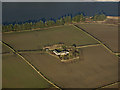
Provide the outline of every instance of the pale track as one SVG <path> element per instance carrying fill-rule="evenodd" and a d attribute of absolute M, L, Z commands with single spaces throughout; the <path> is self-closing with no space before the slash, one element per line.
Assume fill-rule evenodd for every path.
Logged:
<path fill-rule="evenodd" d="M 73 24 L 74 27 L 83 32 L 87 34 L 86 35 L 90 36 L 92 38 L 102 45 L 105 49 L 107 49 L 110 53 L 115 55 L 118 56 L 118 53 L 115 53 L 109 48 L 99 40 L 89 33 L 85 31 L 85 30 L 78 26 Z"/>
<path fill-rule="evenodd" d="M 115 82 L 114 82 L 110 84 L 102 86 L 94 90 L 100 90 L 104 88 L 107 88 L 114 85 L 118 84 L 119 85 L 120 83 L 119 81 Z M 119 90 L 119 86 L 117 87 Z"/>
<path fill-rule="evenodd" d="M 2 41 L 0 41 L 1 44 L 3 44 L 10 49 L 13 53 L 17 55 L 21 58 L 30 66 L 43 78 L 45 80 L 56 88 L 57 88 L 61 90 L 62 89 L 49 80 L 40 72 L 29 62 L 27 61 L 29 60 L 27 60 L 20 54 L 14 49 L 4 42 Z"/>
<path fill-rule="evenodd" d="M 111 54 L 116 55 L 118 57 L 118 56 L 120 53 L 115 53 L 111 50 L 104 44 L 101 41 L 95 38 L 96 38 L 89 34 L 88 32 L 84 31 L 85 30 L 77 26 L 77 25 L 73 25 L 76 28 L 85 33 L 89 36 L 98 42 L 98 43 L 100 43 L 100 45 L 102 45 L 103 47 L 106 48 Z M 116 84 L 120 84 L 120 82 L 116 82 L 108 85 L 103 86 L 95 90 L 102 89 L 103 88 L 109 87 Z M 94 45 L 97 46 L 97 45 Z M 98 45 L 99 45 L 99 44 Z"/>
<path fill-rule="evenodd" d="M 30 66 L 44 79 L 49 83 L 54 86 L 54 87 L 59 89 L 62 90 L 62 89 L 53 83 L 49 80 L 40 72 L 30 63 L 20 54 L 17 52 L 15 52 L 17 51 L 7 45 L 1 41 L 0 42 L 1 43 L 2 43 L 6 46 L 11 50 L 12 50 L 12 52 L 16 54 L 20 57 Z M 120 54 L 120 53 L 115 53 L 108 48 L 107 46 L 97 39 L 92 36 L 88 33 L 82 30 L 78 27 L 74 25 L 73 26 L 85 33 L 89 36 L 91 37 L 99 43 L 100 44 L 88 45 L 76 47 L 79 48 L 90 47 L 97 46 L 101 45 L 105 48 L 111 53 L 117 56 L 118 55 Z M 120 84 L 120 82 L 116 82 L 114 83 L 100 87 L 101 88 L 95 89 L 98 90 L 104 88 L 106 88 L 116 84 Z"/>

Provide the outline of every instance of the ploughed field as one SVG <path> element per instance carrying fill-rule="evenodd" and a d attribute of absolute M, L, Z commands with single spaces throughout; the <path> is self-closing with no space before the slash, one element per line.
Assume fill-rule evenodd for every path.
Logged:
<path fill-rule="evenodd" d="M 108 89 L 109 88 L 114 88 L 114 90 L 118 90 L 116 89 L 120 88 L 119 84 L 120 84 L 120 82 L 118 85 L 118 83 L 116 84 L 111 85 L 108 87 L 104 87 Z"/>
<path fill-rule="evenodd" d="M 49 54 L 32 53 L 28 53 L 22 54 L 22 55 L 34 65 L 48 78 L 53 82 L 59 86 L 63 88 L 95 88 L 109 84 L 118 80 L 117 76 L 118 74 L 118 58 L 115 56 L 110 54 L 106 49 L 101 46 L 97 46 L 93 47 L 89 47 L 80 49 L 81 50 L 80 53 L 81 53 L 80 56 L 81 56 L 80 60 L 77 61 L 72 63 L 64 63 L 60 62 L 60 60 L 54 57 L 49 55 Z"/>
<path fill-rule="evenodd" d="M 11 53 L 12 51 L 7 47 L 3 44 L 2 45 L 2 51 L 3 55 L 5 53 Z"/>
<path fill-rule="evenodd" d="M 28 66 L 26 62 L 24 62 L 21 58 L 16 55 L 10 55 L 6 54 L 8 55 L 3 55 L 2 58 L 2 87 L 5 88 L 49 88 L 51 85 L 47 82 L 40 76 L 39 76 L 37 72 L 33 70 L 30 66 Z"/>
<path fill-rule="evenodd" d="M 85 33 L 78 30 L 72 25 L 66 25 L 64 26 L 52 28 L 45 30 L 32 31 L 28 32 L 21 32 L 7 33 L 3 33 L 3 38 L 1 38 L 15 49 L 18 50 L 27 50 L 40 49 L 45 45 L 50 45 L 55 44 L 61 42 L 62 42 L 68 45 L 72 45 L 74 44 L 78 45 L 95 44 L 99 42 L 97 42 L 90 37 L 85 34 Z"/>
<path fill-rule="evenodd" d="M 82 28 L 86 31 L 94 36 L 101 41 L 103 41 L 101 42 L 108 46 L 111 50 L 115 52 L 120 52 L 120 51 L 118 51 L 118 26 L 111 25 L 99 24 L 78 24 L 78 26 Z"/>
<path fill-rule="evenodd" d="M 106 49 L 102 46 L 101 45 L 97 46 L 81 48 L 79 51 L 80 51 L 80 59 L 75 61 L 75 62 L 64 63 L 60 62 L 60 60 L 46 53 L 42 53 L 38 51 L 30 52 L 22 52 L 21 54 L 37 68 L 46 77 L 51 81 L 57 85 L 63 88 L 97 88 L 117 81 L 118 79 L 118 58 L 114 55 L 113 55 Z M 67 45 L 73 45 L 71 44 L 82 45 L 94 44 L 98 43 L 98 42 L 89 36 L 87 34 L 76 28 L 72 25 L 64 25 L 66 26 L 57 27 L 44 30 L 43 30 L 24 32 L 3 33 L 3 41 L 4 41 L 16 50 L 30 50 L 41 49 L 44 45 L 48 45 L 55 44 L 61 42 L 65 43 Z M 44 88 L 51 87 L 51 85 L 49 84 L 41 77 L 29 66 L 28 66 L 26 62 L 16 55 L 13 54 L 13 52 L 11 56 L 11 51 L 3 45 L 2 51 L 3 55 L 3 87 L 7 88 L 14 87 L 18 88 L 21 87 L 25 88 L 23 87 L 31 88 L 29 87 L 38 88 Z M 84 28 L 86 31 L 92 34 L 99 39 L 104 43 L 109 46 L 112 50 L 117 51 L 117 39 L 116 41 L 117 35 L 116 36 L 117 30 L 115 26 L 111 26 L 96 24 L 81 24 L 80 27 Z M 10 52 L 10 53 L 6 54 L 6 52 Z"/>

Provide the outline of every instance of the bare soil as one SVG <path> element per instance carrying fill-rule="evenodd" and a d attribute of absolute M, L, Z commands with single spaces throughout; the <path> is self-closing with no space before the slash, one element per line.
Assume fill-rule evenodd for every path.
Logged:
<path fill-rule="evenodd" d="M 120 51 L 118 51 L 118 26 L 111 25 L 99 24 L 78 24 L 78 26 L 79 26 L 84 29 L 84 30 L 88 32 L 97 38 L 101 41 L 102 41 L 102 43 L 106 44 L 111 50 L 115 52 L 120 52 Z"/>
<path fill-rule="evenodd" d="M 51 45 L 61 42 L 65 43 L 67 45 L 74 45 L 72 44 L 80 45 L 93 44 L 98 43 L 95 40 L 88 36 L 84 33 L 80 31 L 79 31 L 74 27 L 71 25 L 67 25 L 59 27 L 58 27 L 47 29 L 49 30 L 43 30 L 45 29 L 36 31 L 21 32 L 7 33 L 3 33 L 3 38 L 1 38 L 15 49 L 18 50 L 29 50 L 40 49 L 44 47 L 44 45 Z"/>
<path fill-rule="evenodd" d="M 34 65 L 48 78 L 53 82 L 59 86 L 63 88 L 95 88 L 106 85 L 110 83 L 114 82 L 118 80 L 118 58 L 115 56 L 110 54 L 106 49 L 101 46 L 97 46 L 93 47 L 89 47 L 80 49 L 80 60 L 76 62 L 66 63 L 61 63 L 57 58 L 50 56 L 52 55 L 46 54 L 42 54 L 42 55 L 38 53 L 34 53 L 21 54 Z"/>
<path fill-rule="evenodd" d="M 27 64 L 27 63 L 22 60 L 19 56 L 15 55 L 3 55 L 2 58 L 2 88 L 48 88 L 53 85 L 51 85 L 46 81 L 35 71 L 28 65 Z"/>

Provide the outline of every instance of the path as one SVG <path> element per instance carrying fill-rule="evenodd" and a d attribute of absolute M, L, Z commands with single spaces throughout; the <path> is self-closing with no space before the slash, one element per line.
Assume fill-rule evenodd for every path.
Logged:
<path fill-rule="evenodd" d="M 30 66 L 43 78 L 45 80 L 56 88 L 60 89 L 60 90 L 62 89 L 49 80 L 39 71 L 27 60 L 20 54 L 14 49 L 9 45 L 6 43 L 2 41 L 0 41 L 1 44 L 3 44 L 10 49 L 13 53 L 17 55 L 21 58 Z"/>
<path fill-rule="evenodd" d="M 100 42 L 100 40 L 89 33 L 82 28 L 78 26 L 75 24 L 73 24 L 74 27 L 80 30 L 85 33 L 89 36 L 95 40 L 99 43 L 105 48 L 112 54 L 116 55 L 117 57 L 119 54 L 120 53 L 115 53 L 108 47 L 104 44 L 103 44 L 101 40 Z"/>

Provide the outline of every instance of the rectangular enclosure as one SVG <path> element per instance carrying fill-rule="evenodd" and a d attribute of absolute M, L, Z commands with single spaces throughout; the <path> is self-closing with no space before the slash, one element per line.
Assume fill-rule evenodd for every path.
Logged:
<path fill-rule="evenodd" d="M 99 43 L 87 35 L 85 33 L 78 30 L 74 27 L 72 26 L 74 25 L 64 25 L 66 26 L 57 27 L 45 30 L 44 29 L 42 30 L 27 32 L 21 32 L 7 33 L 3 33 L 3 41 L 4 41 L 11 45 L 14 49 L 19 50 L 25 50 L 38 49 L 43 48 L 44 45 L 50 45 L 55 44 L 61 42 L 62 42 L 68 45 L 74 45 L 72 44 L 81 45 L 92 44 Z"/>
<path fill-rule="evenodd" d="M 114 25 L 110 25 L 100 24 L 78 24 L 78 26 L 82 28 L 86 31 L 91 34 L 95 37 L 101 41 L 103 41 L 101 42 L 108 46 L 111 50 L 115 52 L 119 52 L 118 49 L 118 26 Z"/>
<path fill-rule="evenodd" d="M 63 88 L 85 88 L 83 87 L 90 88 L 95 88 L 106 85 L 110 83 L 114 82 L 118 80 L 118 59 L 115 55 L 111 55 L 104 47 L 100 46 L 96 46 L 92 47 L 89 47 L 80 49 L 80 58 L 78 61 L 69 63 L 61 63 L 60 60 L 48 54 L 32 53 L 27 53 L 21 54 L 34 65 L 47 77 L 52 81 L 58 85 Z"/>

